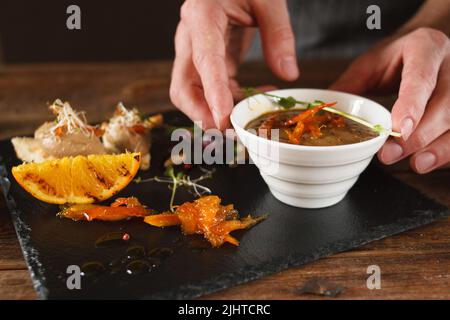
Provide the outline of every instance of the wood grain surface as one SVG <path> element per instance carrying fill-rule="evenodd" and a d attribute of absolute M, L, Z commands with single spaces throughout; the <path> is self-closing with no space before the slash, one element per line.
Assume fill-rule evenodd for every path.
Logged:
<path fill-rule="evenodd" d="M 294 268 L 204 297 L 208 299 L 320 299 L 327 298 L 318 295 L 299 293 L 299 289 L 308 281 L 315 278 L 326 280 L 342 286 L 344 290 L 335 299 L 450 299 L 450 218 L 366 245 L 357 249 L 325 258 L 298 268 Z M 75 108 L 86 110 L 90 123 L 108 119 L 117 101 L 122 101 L 129 106 L 138 106 L 145 113 L 174 109 L 168 97 L 171 63 L 165 61 L 149 62 L 94 64 L 49 64 L 0 66 L 0 140 L 16 135 L 32 133 L 39 124 L 51 117 L 46 108 L 47 103 L 57 98 L 70 101 Z M 2 196 L 0 202 L 0 299 L 35 299 L 36 295 L 5 203 Z M 326 88 L 347 65 L 347 61 L 301 61 L 302 77 L 298 82 L 288 84 L 277 81 L 264 65 L 257 63 L 245 64 L 242 69 L 239 80 L 243 86 L 274 84 L 280 87 L 295 87 Z M 441 170 L 425 175 L 418 175 L 409 170 L 408 163 L 404 161 L 389 168 L 393 175 L 440 202 L 450 207 L 450 169 Z M 377 264 L 381 269 L 381 290 L 368 290 L 366 284 L 367 266 Z M 393 100 L 393 96 L 373 98 L 387 106 L 391 105 Z"/>

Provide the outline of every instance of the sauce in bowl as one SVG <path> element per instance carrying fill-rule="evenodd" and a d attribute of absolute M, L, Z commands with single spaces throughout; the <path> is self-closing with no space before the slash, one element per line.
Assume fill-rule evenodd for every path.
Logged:
<path fill-rule="evenodd" d="M 304 120 L 302 124 L 303 128 L 300 135 L 295 139 L 292 138 L 292 134 L 296 128 L 296 123 L 291 120 L 306 111 L 296 109 L 282 110 L 265 113 L 249 122 L 245 128 L 247 130 L 256 131 L 257 134 L 270 139 L 270 130 L 279 129 L 279 141 L 286 143 L 303 145 L 308 146 L 333 146 L 351 144 L 365 141 L 377 137 L 378 133 L 370 128 L 351 120 L 324 110 L 320 110 L 312 116 Z M 265 132 L 261 131 L 266 128 Z"/>

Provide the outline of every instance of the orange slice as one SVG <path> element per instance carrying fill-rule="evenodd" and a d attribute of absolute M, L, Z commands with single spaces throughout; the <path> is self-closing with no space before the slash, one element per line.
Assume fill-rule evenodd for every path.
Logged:
<path fill-rule="evenodd" d="M 69 157 L 37 163 L 29 163 L 20 165 L 12 168 L 12 173 L 14 177 L 21 186 L 34 197 L 45 202 L 55 204 L 63 204 L 67 203 L 80 204 L 84 204 L 102 201 L 111 197 L 128 185 L 138 171 L 140 165 L 141 157 L 140 153 L 125 153 L 116 155 L 96 155 Z"/>

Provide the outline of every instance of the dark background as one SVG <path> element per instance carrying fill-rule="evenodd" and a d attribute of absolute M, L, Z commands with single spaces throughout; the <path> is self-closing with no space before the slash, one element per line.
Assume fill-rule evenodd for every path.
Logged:
<path fill-rule="evenodd" d="M 166 59 L 173 58 L 174 53 L 173 44 L 173 38 L 179 18 L 179 10 L 184 0 L 129 0 L 125 1 L 87 0 L 48 0 L 44 1 L 16 0 L 0 0 L 0 62 L 7 63 L 18 63 L 60 61 L 100 61 L 156 59 Z M 81 30 L 68 30 L 66 26 L 67 15 L 66 10 L 70 4 L 75 4 L 81 7 Z"/>
<path fill-rule="evenodd" d="M 127 60 L 172 59 L 174 55 L 173 41 L 180 10 L 184 0 L 130 0 L 126 1 L 108 0 L 0 0 L 0 63 L 116 61 Z M 424 0 L 344 0 L 287 0 L 297 39 L 296 48 L 300 57 L 317 59 L 338 58 L 352 58 L 367 50 L 374 43 L 393 32 L 413 15 L 422 4 Z M 366 10 L 370 4 L 377 4 L 383 10 L 382 30 L 368 30 L 366 26 L 367 15 Z M 66 13 L 67 7 L 74 4 L 81 8 L 81 30 L 69 30 L 66 25 L 67 18 L 71 15 Z M 258 39 L 253 45 L 247 57 L 250 61 L 263 59 Z"/>

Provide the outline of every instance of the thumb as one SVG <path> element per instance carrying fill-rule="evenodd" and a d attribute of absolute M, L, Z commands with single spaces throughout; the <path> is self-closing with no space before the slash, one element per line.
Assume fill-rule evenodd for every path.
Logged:
<path fill-rule="evenodd" d="M 263 50 L 266 61 L 273 72 L 283 80 L 292 81 L 298 78 L 299 74 L 295 49 L 295 38 L 290 24 L 290 20 L 287 5 L 285 0 L 272 0 L 270 1 L 255 1 L 253 9 L 260 30 Z"/>

